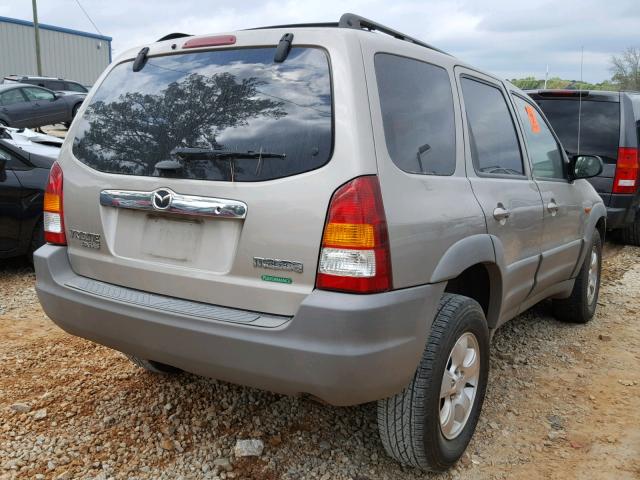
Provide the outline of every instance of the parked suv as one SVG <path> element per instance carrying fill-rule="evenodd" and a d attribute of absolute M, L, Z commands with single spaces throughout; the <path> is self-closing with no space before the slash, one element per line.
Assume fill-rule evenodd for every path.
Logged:
<path fill-rule="evenodd" d="M 20 75 L 10 75 L 5 77 L 4 78 L 3 83 L 11 83 L 13 82 L 40 86 L 48 89 L 54 91 L 76 94 L 88 94 L 88 88 L 78 82 L 67 80 L 61 78 Z"/>
<path fill-rule="evenodd" d="M 287 394 L 306 394 L 338 406 L 377 401 L 380 435 L 388 453 L 404 464 L 432 470 L 445 470 L 461 456 L 475 429 L 487 385 L 490 334 L 502 324 L 541 300 L 552 297 L 558 319 L 584 323 L 593 316 L 597 303 L 606 208 L 586 178 L 601 172 L 599 157 L 568 158 L 535 103 L 516 87 L 408 36 L 352 14 L 345 14 L 337 24 L 271 27 L 217 35 L 169 39 L 124 53 L 101 77 L 80 110 L 51 173 L 45 206 L 46 245 L 36 252 L 37 291 L 45 312 L 64 330 L 126 353 L 138 365 L 156 373 L 177 369 Z"/>
<path fill-rule="evenodd" d="M 602 197 L 608 211 L 607 228 L 615 231 L 619 238 L 629 244 L 640 246 L 640 165 L 638 157 L 638 148 L 640 144 L 640 93 L 600 91 L 550 90 L 537 90 L 527 92 L 543 110 L 569 154 L 582 153 L 601 156 L 604 162 L 604 168 L 602 174 L 589 180 Z"/>

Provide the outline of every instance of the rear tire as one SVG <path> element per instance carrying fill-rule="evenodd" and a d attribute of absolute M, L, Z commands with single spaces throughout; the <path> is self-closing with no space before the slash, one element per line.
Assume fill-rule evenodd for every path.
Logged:
<path fill-rule="evenodd" d="M 172 374 L 179 373 L 181 370 L 175 367 L 165 364 L 151 360 L 144 359 L 131 355 L 126 354 L 127 358 L 133 363 L 137 366 L 146 370 L 153 373 L 160 374 Z"/>
<path fill-rule="evenodd" d="M 559 320 L 564 322 L 585 324 L 592 319 L 596 310 L 600 286 L 602 253 L 602 243 L 599 231 L 595 229 L 592 240 L 591 247 L 588 251 L 574 285 L 571 295 L 565 299 L 553 299 L 553 308 L 554 316 Z"/>
<path fill-rule="evenodd" d="M 630 225 L 624 228 L 619 230 L 618 237 L 621 241 L 625 244 L 636 246 L 640 246 L 640 218 L 636 218 L 636 220 Z"/>
<path fill-rule="evenodd" d="M 483 310 L 477 302 L 461 295 L 445 294 L 440 302 L 427 344 L 416 372 L 410 384 L 400 393 L 390 398 L 378 401 L 378 428 L 383 445 L 388 454 L 402 464 L 430 471 L 444 471 L 453 465 L 463 454 L 473 435 L 480 413 L 485 394 L 489 369 L 489 334 Z"/>

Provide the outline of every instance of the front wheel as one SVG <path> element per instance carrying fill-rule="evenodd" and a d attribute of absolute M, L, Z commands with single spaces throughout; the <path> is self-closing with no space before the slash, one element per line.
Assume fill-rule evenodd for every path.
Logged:
<path fill-rule="evenodd" d="M 477 302 L 461 295 L 445 294 L 441 300 L 425 350 L 413 379 L 403 391 L 393 397 L 378 401 L 378 426 L 381 439 L 387 453 L 401 463 L 430 471 L 443 471 L 452 466 L 463 454 L 473 435 L 480 413 L 486 390 L 489 368 L 489 334 L 483 310 Z"/>
<path fill-rule="evenodd" d="M 600 285 L 602 254 L 602 241 L 599 231 L 595 230 L 593 233 L 592 241 L 574 285 L 571 295 L 565 299 L 553 299 L 553 308 L 554 316 L 559 320 L 572 323 L 586 323 L 593 318 L 597 305 Z"/>

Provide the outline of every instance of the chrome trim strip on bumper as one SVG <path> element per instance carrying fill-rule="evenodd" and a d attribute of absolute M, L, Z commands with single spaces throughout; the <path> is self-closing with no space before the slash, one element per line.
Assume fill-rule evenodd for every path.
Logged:
<path fill-rule="evenodd" d="M 101 190 L 100 195 L 100 205 L 109 207 L 161 212 L 183 215 L 215 217 L 242 219 L 246 218 L 247 206 L 244 202 L 217 198 L 177 194 L 169 189 L 163 188 L 151 192 L 116 190 Z M 162 193 L 162 198 L 171 197 L 168 206 L 156 206 L 154 200 L 158 193 Z"/>

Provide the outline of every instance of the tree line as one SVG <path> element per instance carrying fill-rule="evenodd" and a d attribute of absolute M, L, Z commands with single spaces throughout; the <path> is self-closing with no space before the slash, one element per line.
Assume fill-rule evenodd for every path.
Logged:
<path fill-rule="evenodd" d="M 548 78 L 546 88 L 549 89 L 570 89 L 626 91 L 640 91 L 640 48 L 636 47 L 629 47 L 619 55 L 612 55 L 610 62 L 610 70 L 612 74 L 611 79 L 598 83 L 581 82 L 578 80 L 569 80 L 558 77 Z M 523 78 L 510 80 L 513 84 L 522 89 L 540 89 L 544 88 L 545 80 L 530 76 Z"/>

